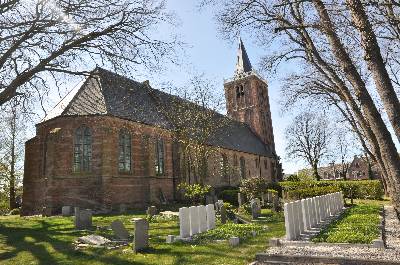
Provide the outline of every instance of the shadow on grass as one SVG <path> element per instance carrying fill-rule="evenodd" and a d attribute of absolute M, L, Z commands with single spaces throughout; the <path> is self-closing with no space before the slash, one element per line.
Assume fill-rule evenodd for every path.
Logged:
<path fill-rule="evenodd" d="M 97 253 L 90 254 L 80 251 L 74 250 L 70 238 L 65 238 L 65 240 L 57 239 L 57 237 L 69 237 L 80 236 L 86 233 L 83 231 L 78 231 L 72 232 L 73 229 L 66 227 L 59 229 L 61 230 L 53 229 L 59 225 L 53 225 L 45 220 L 38 221 L 41 225 L 41 229 L 37 229 L 18 227 L 12 227 L 0 226 L 0 233 L 2 241 L 12 250 L 7 250 L 0 253 L 0 261 L 3 261 L 17 257 L 18 254 L 22 252 L 27 252 L 33 255 L 38 263 L 43 265 L 54 264 L 59 264 L 60 260 L 55 257 L 54 251 L 61 254 L 65 255 L 67 260 L 72 257 L 80 259 L 80 262 L 88 264 L 95 260 L 106 264 L 119 264 L 123 265 L 128 264 L 136 264 L 140 265 L 145 263 L 128 261 L 117 257 L 109 257 L 95 254 Z M 75 263 L 70 260 L 73 265 Z M 64 264 L 69 262 L 63 262 Z"/>

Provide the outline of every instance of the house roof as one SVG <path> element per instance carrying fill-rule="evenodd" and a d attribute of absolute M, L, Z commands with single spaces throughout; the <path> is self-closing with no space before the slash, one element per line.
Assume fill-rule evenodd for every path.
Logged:
<path fill-rule="evenodd" d="M 267 156 L 272 156 L 273 154 L 269 147 L 264 144 L 259 137 L 252 132 L 248 125 L 244 123 L 236 121 L 228 117 L 185 100 L 181 98 L 150 87 L 147 81 L 143 82 L 138 82 L 128 78 L 101 68 L 96 68 L 92 73 L 79 87 L 79 89 L 74 89 L 74 95 L 69 95 L 65 98 L 43 120 L 44 121 L 60 116 L 101 115 L 109 115 L 129 120 L 167 129 L 174 129 L 174 123 L 168 114 L 162 110 L 167 110 L 174 111 L 174 104 L 186 104 L 199 109 L 201 111 L 208 111 L 213 121 L 222 125 L 216 128 L 207 140 L 207 144 L 240 151 Z M 202 126 L 201 123 L 196 126 Z"/>

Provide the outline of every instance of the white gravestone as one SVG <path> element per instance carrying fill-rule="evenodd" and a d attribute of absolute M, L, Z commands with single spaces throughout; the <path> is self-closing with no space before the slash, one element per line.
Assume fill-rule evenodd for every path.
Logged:
<path fill-rule="evenodd" d="M 302 199 L 301 202 L 301 206 L 303 219 L 304 227 L 305 230 L 309 230 L 310 226 L 309 225 L 308 215 L 309 217 L 308 211 L 308 207 L 306 199 Z"/>
<path fill-rule="evenodd" d="M 321 220 L 325 221 L 326 217 L 326 207 L 325 196 L 321 195 L 323 196 L 320 196 L 321 204 Z"/>
<path fill-rule="evenodd" d="M 207 222 L 207 229 L 210 230 L 215 228 L 215 219 L 216 221 L 214 206 L 213 204 L 209 204 L 206 206 Z"/>
<path fill-rule="evenodd" d="M 311 227 L 315 227 L 315 226 L 317 223 L 317 214 L 315 210 L 315 199 L 314 197 L 310 199 L 311 203 Z"/>
<path fill-rule="evenodd" d="M 316 218 L 317 224 L 321 223 L 320 214 L 319 199 L 319 198 L 317 195 L 315 198 L 314 196 L 315 206 Z"/>
<path fill-rule="evenodd" d="M 308 198 L 309 202 L 309 206 L 310 220 L 310 228 L 314 227 L 316 223 L 315 210 L 314 202 L 313 198 Z"/>
<path fill-rule="evenodd" d="M 183 207 L 179 209 L 179 214 L 180 232 L 180 237 L 182 238 L 186 238 L 190 236 L 190 223 L 189 212 L 189 208 L 185 207 Z"/>
<path fill-rule="evenodd" d="M 202 205 L 198 206 L 197 206 L 199 218 L 199 228 L 200 232 L 204 232 L 207 231 L 207 217 L 206 206 Z"/>
<path fill-rule="evenodd" d="M 293 211 L 293 204 L 291 203 L 285 203 L 284 206 L 285 227 L 286 231 L 286 239 L 289 240 L 293 240 L 295 239 L 294 232 L 293 217 L 292 219 Z"/>
<path fill-rule="evenodd" d="M 298 218 L 299 222 L 298 221 L 299 232 L 300 234 L 304 234 L 304 227 L 303 216 L 302 205 L 300 200 L 299 200 L 297 201 L 296 202 L 298 211 L 297 212 L 298 214 Z"/>
<path fill-rule="evenodd" d="M 294 228 L 294 234 L 295 240 L 300 234 L 300 230 L 298 225 L 299 223 L 299 217 L 297 204 L 296 202 L 292 202 L 292 206 L 293 212 L 292 217 L 293 223 L 292 221 Z"/>
<path fill-rule="evenodd" d="M 190 226 L 190 235 L 192 236 L 199 233 L 199 216 L 198 211 L 196 206 L 192 206 L 190 207 L 189 208 Z"/>

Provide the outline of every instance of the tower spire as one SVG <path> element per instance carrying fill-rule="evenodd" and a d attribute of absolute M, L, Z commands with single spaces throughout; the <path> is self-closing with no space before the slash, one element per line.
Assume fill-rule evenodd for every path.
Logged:
<path fill-rule="evenodd" d="M 236 65 L 235 72 L 236 76 L 238 74 L 249 72 L 253 71 L 252 70 L 252 66 L 248 57 L 246 50 L 242 41 L 241 37 L 239 37 L 239 43 L 237 56 L 237 60 Z"/>

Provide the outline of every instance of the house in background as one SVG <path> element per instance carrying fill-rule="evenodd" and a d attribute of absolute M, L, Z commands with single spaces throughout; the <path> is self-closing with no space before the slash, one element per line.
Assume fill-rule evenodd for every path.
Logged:
<path fill-rule="evenodd" d="M 43 121 L 36 125 L 36 136 L 26 142 L 22 215 L 40 214 L 44 209 L 47 214 L 58 213 L 63 205 L 76 206 L 109 211 L 123 204 L 130 208 L 142 208 L 150 204 L 176 200 L 176 187 L 180 182 L 197 183 L 200 167 L 206 171 L 206 178 L 201 181 L 214 187 L 237 186 L 242 178 L 261 177 L 269 181 L 275 181 L 280 167 L 276 156 L 267 84 L 253 69 L 242 41 L 240 41 L 234 78 L 226 81 L 224 85 L 226 98 L 227 116 L 205 109 L 200 110 L 209 112 L 214 122 L 222 125 L 210 135 L 204 145 L 214 150 L 212 154 L 204 159 L 204 165 L 191 165 L 190 152 L 185 152 L 175 137 L 174 132 L 176 124 L 172 119 L 176 105 L 187 105 L 194 104 L 177 97 L 152 88 L 148 81 L 138 82 L 112 72 L 97 67 L 86 80 L 63 99 Z M 197 104 L 194 108 L 201 109 Z"/>
<path fill-rule="evenodd" d="M 365 180 L 370 179 L 370 168 L 371 170 L 371 175 L 372 179 L 381 179 L 381 174 L 378 166 L 374 164 L 369 165 L 368 159 L 363 156 L 359 156 L 355 155 L 352 161 L 344 165 L 331 163 L 329 166 L 319 167 L 318 172 L 322 180 L 343 180 L 342 171 L 343 173 L 343 166 L 347 168 L 346 173 L 346 180 Z M 312 175 L 312 169 L 303 169 L 298 171 L 305 174 Z"/>

